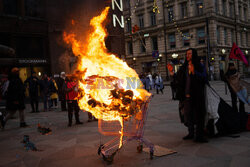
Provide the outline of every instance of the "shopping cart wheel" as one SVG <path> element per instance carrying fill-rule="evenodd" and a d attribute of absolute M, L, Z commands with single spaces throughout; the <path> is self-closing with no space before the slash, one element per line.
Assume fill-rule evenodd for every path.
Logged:
<path fill-rule="evenodd" d="M 152 160 L 154 155 L 154 151 L 150 151 L 150 159 Z"/>
<path fill-rule="evenodd" d="M 102 147 L 104 146 L 102 145 L 100 145 L 98 149 L 98 155 L 100 155 Z"/>
<path fill-rule="evenodd" d="M 137 146 L 137 152 L 140 153 L 141 153 L 143 149 L 143 145 L 141 144 Z"/>
<path fill-rule="evenodd" d="M 103 158 L 103 159 L 108 165 L 112 164 L 114 157 L 113 155 L 109 156 L 106 156 L 102 154 Z"/>

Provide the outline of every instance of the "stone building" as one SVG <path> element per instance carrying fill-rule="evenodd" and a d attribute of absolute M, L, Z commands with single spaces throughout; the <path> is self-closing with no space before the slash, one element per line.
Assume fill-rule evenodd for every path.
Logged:
<path fill-rule="evenodd" d="M 145 72 L 160 72 L 164 78 L 168 78 L 168 74 L 166 66 L 167 63 L 172 63 L 176 72 L 184 59 L 185 51 L 189 48 L 196 48 L 200 56 L 210 64 L 211 73 L 215 79 L 219 79 L 220 69 L 226 71 L 226 61 L 233 43 L 234 42 L 239 46 L 249 60 L 250 55 L 250 0 L 124 0 L 125 33 L 126 60 L 131 67 L 135 68 L 138 73 Z M 249 73 L 249 67 L 248 69 L 240 62 L 238 65 L 240 72 Z M 131 32 L 137 25 L 140 29 L 135 32 Z M 154 13 L 153 9 L 157 10 Z"/>

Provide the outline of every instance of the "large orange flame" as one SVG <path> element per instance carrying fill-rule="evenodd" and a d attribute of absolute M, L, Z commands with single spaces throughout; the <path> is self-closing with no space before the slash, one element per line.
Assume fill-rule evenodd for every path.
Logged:
<path fill-rule="evenodd" d="M 140 111 L 139 103 L 135 101 L 145 101 L 151 95 L 147 91 L 141 88 L 141 83 L 137 73 L 124 62 L 112 54 L 108 53 L 105 44 L 105 38 L 107 33 L 103 25 L 109 11 L 109 7 L 106 7 L 99 16 L 92 18 L 90 24 L 93 28 L 93 32 L 89 36 L 87 40 L 83 42 L 76 39 L 76 35 L 73 33 L 68 34 L 64 32 L 64 39 L 66 43 L 71 44 L 74 55 L 79 56 L 81 61 L 78 66 L 78 70 L 81 71 L 81 78 L 79 85 L 81 92 L 81 96 L 78 103 L 81 109 L 92 113 L 97 119 L 101 119 L 105 121 L 120 121 L 122 128 L 120 132 L 121 134 L 120 148 L 122 144 L 123 126 L 124 118 L 128 119 L 130 117 Z M 132 101 L 129 106 L 127 103 L 121 103 L 125 98 L 112 98 L 112 91 L 116 90 L 121 94 L 122 91 L 125 97 L 127 98 L 132 97 Z M 126 94 L 131 94 L 132 91 L 133 97 Z M 126 93 L 129 89 L 131 93 Z M 118 90 L 124 90 L 119 92 Z M 135 110 L 132 113 L 131 110 Z"/>

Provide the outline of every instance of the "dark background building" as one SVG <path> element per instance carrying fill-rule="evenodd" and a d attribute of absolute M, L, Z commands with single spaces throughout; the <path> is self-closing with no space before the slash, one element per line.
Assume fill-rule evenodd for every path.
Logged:
<path fill-rule="evenodd" d="M 62 71 L 66 71 L 66 73 L 72 72 L 78 59 L 73 55 L 70 47 L 66 46 L 63 40 L 63 32 L 72 29 L 72 19 L 75 23 L 75 28 L 84 39 L 87 35 L 86 33 L 89 28 L 89 22 L 92 17 L 99 14 L 105 6 L 111 6 L 111 1 L 109 0 L 102 1 L 98 0 L 16 0 L 0 0 L 0 74 L 7 74 L 10 68 L 14 66 L 20 67 L 20 77 L 24 80 L 30 75 L 31 71 L 35 71 L 38 75 L 42 75 L 43 73 L 58 74 Z M 110 35 L 105 42 L 109 51 L 120 57 L 124 56 L 123 31 L 120 27 L 113 28 L 112 23 L 112 12 L 108 15 L 110 20 L 108 23 L 107 28 Z M 115 12 L 119 15 L 118 11 L 110 11 Z"/>

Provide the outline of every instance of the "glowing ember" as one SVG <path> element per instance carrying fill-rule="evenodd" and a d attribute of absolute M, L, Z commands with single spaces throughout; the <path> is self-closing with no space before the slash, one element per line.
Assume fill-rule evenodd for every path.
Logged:
<path fill-rule="evenodd" d="M 80 92 L 79 104 L 80 108 L 93 114 L 97 119 L 101 119 L 105 121 L 119 121 L 122 127 L 120 132 L 121 136 L 119 148 L 122 146 L 123 134 L 123 126 L 125 121 L 134 116 L 138 118 L 142 111 L 140 109 L 141 105 L 151 94 L 142 88 L 142 85 L 136 72 L 132 69 L 124 62 L 112 54 L 109 54 L 105 46 L 105 38 L 107 33 L 103 25 L 109 10 L 107 6 L 99 16 L 92 18 L 90 25 L 94 28 L 92 33 L 89 36 L 87 40 L 83 42 L 76 39 L 76 35 L 73 33 L 68 34 L 64 32 L 64 39 L 67 44 L 71 44 L 74 55 L 79 55 L 81 61 L 78 66 L 78 75 L 80 79 L 79 84 Z"/>

